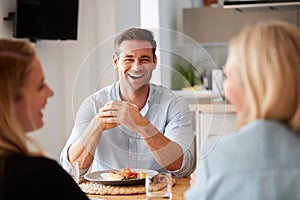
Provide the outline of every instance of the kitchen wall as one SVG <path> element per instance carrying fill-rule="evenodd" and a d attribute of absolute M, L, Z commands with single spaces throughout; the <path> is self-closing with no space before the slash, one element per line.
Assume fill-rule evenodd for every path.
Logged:
<path fill-rule="evenodd" d="M 199 0 L 182 1 L 178 0 L 176 10 L 177 15 L 176 16 L 176 26 L 175 30 L 181 33 L 181 39 L 177 42 L 179 55 L 183 55 L 183 57 L 195 66 L 196 70 L 201 71 L 207 71 L 203 74 L 206 76 L 210 76 L 212 70 L 217 68 L 221 68 L 225 63 L 227 55 L 227 43 L 223 42 L 219 43 L 220 42 L 206 43 L 200 43 L 190 36 L 185 34 L 184 25 L 185 27 L 184 16 L 184 9 L 193 9 L 203 7 L 203 1 Z M 193 18 L 189 23 L 196 23 L 197 18 Z M 219 5 L 222 5 L 223 1 L 219 0 Z M 211 86 L 211 78 L 207 84 Z M 214 18 L 213 14 L 206 17 Z M 203 29 L 202 31 L 204 32 L 207 30 Z"/>
<path fill-rule="evenodd" d="M 42 145 L 49 156 L 57 160 L 62 149 L 72 129 L 74 117 L 79 105 L 85 97 L 96 90 L 117 80 L 117 75 L 112 66 L 111 59 L 113 39 L 114 35 L 125 28 L 133 26 L 148 28 L 154 30 L 160 49 L 159 54 L 159 66 L 153 75 L 152 82 L 156 82 L 165 85 L 170 86 L 170 75 L 168 70 L 170 67 L 170 52 L 176 54 L 181 54 L 195 60 L 199 59 L 199 45 L 195 48 L 180 42 L 177 37 L 182 35 L 183 26 L 182 23 L 182 8 L 189 8 L 194 5 L 193 1 L 183 0 L 113 0 L 109 1 L 103 0 L 80 0 L 79 11 L 78 34 L 78 40 L 74 41 L 54 41 L 46 40 L 38 41 L 35 45 L 36 51 L 42 64 L 46 76 L 46 80 L 54 91 L 55 93 L 53 97 L 49 99 L 47 106 L 43 112 L 45 124 L 43 128 L 32 134 Z M 12 37 L 12 22 L 2 20 L 11 11 L 15 11 L 15 0 L 0 0 L 0 37 Z M 219 54 L 218 46 L 207 47 L 209 52 L 214 58 L 220 59 L 222 64 L 225 56 Z"/>
<path fill-rule="evenodd" d="M 48 153 L 50 157 L 58 160 L 59 154 L 69 135 L 73 124 L 74 115 L 83 99 L 97 88 L 106 85 L 117 79 L 117 77 L 112 67 L 110 68 L 112 48 L 111 44 L 108 39 L 115 35 L 115 10 L 114 1 L 94 0 L 84 1 L 80 0 L 79 11 L 78 34 L 78 40 L 74 41 L 48 41 L 44 40 L 40 41 L 35 44 L 36 51 L 39 57 L 44 69 L 46 80 L 54 91 L 54 96 L 49 99 L 46 109 L 44 111 L 44 120 L 45 124 L 43 128 L 33 133 L 33 137 L 37 139 Z M 8 15 L 8 11 L 15 11 L 15 1 L 11 0 L 1 0 L 0 5 L 0 37 L 12 37 L 12 22 L 1 20 Z M 101 81 L 98 81 L 98 74 L 102 74 Z M 106 23 L 109 18 L 112 23 Z M 96 52 L 95 47 L 99 47 Z M 94 55 L 98 52 L 98 56 Z M 100 57 L 101 61 L 97 58 Z"/>

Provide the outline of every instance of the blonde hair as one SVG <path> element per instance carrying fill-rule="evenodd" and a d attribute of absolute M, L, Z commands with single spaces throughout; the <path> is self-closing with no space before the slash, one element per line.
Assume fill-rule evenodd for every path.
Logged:
<path fill-rule="evenodd" d="M 255 119 L 267 119 L 279 121 L 284 123 L 292 129 L 296 131 L 300 131 L 300 30 L 296 27 L 283 21 L 270 21 L 266 22 L 262 22 L 246 28 L 230 41 L 229 51 L 234 54 L 237 61 L 235 66 L 240 74 L 241 78 L 246 94 L 249 99 L 249 104 L 247 110 L 247 114 L 242 114 L 239 118 L 239 127 Z"/>
<path fill-rule="evenodd" d="M 1 95 L 0 104 L 0 155 L 14 154 L 35 155 L 43 155 L 42 151 L 37 143 L 28 137 L 26 135 L 16 115 L 14 107 L 14 102 L 22 99 L 21 89 L 25 83 L 29 73 L 32 67 L 32 63 L 36 55 L 34 50 L 31 44 L 20 40 L 6 39 L 0 39 L 0 91 Z M 35 152 L 30 151 L 26 143 L 30 143 L 39 150 Z"/>

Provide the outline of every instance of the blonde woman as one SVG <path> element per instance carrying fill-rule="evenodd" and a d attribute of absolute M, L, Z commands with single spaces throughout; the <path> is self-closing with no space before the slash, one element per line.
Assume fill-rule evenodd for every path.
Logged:
<path fill-rule="evenodd" d="M 88 199 L 87 197 L 73 180 L 56 161 L 46 158 L 37 144 L 30 140 L 27 134 L 43 126 L 43 118 L 42 109 L 46 107 L 47 99 L 53 95 L 53 92 L 46 83 L 42 68 L 33 48 L 30 44 L 22 41 L 9 39 L 0 39 L 0 92 L 1 96 L 0 101 L 0 200 L 13 199 L 79 199 Z M 31 143 L 31 148 L 28 147 L 28 143 Z"/>
<path fill-rule="evenodd" d="M 237 113 L 239 126 L 237 131 L 230 135 L 221 137 L 212 151 L 207 157 L 199 161 L 199 165 L 191 187 L 185 194 L 185 199 L 300 199 L 300 120 L 300 30 L 296 27 L 285 22 L 276 21 L 260 22 L 250 27 L 246 28 L 230 41 L 229 52 L 224 71 L 225 77 L 224 88 L 227 99 L 235 106 Z"/>

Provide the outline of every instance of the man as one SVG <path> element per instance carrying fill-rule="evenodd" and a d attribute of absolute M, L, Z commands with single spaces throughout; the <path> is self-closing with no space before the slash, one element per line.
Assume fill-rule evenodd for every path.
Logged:
<path fill-rule="evenodd" d="M 123 32 L 115 39 L 113 61 L 114 68 L 118 70 L 119 80 L 111 85 L 101 89 L 85 99 L 78 111 L 72 133 L 65 146 L 61 154 L 61 162 L 63 166 L 70 165 L 70 162 L 79 162 L 81 174 L 85 173 L 89 170 L 94 171 L 113 169 L 118 169 L 126 167 L 150 169 L 160 171 L 167 171 L 171 172 L 176 176 L 181 177 L 189 175 L 194 166 L 194 139 L 191 115 L 187 102 L 183 97 L 176 96 L 174 92 L 164 87 L 150 83 L 152 72 L 156 67 L 157 59 L 155 54 L 156 48 L 156 41 L 154 40 L 153 33 L 145 29 L 131 28 Z"/>

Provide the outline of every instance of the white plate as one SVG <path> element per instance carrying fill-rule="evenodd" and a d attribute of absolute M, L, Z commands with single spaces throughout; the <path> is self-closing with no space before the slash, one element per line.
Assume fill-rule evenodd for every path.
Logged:
<path fill-rule="evenodd" d="M 90 173 L 85 175 L 84 178 L 90 181 L 92 181 L 99 182 L 103 184 L 116 185 L 127 185 L 140 184 L 144 184 L 145 180 L 145 178 L 141 178 L 125 180 L 107 180 L 101 177 L 102 172 L 103 173 L 107 173 L 113 171 L 119 171 L 117 170 L 103 170 L 101 171 L 92 172 Z M 134 169 L 134 168 L 130 170 L 132 171 L 136 171 L 138 173 L 143 172 L 148 175 L 153 176 L 157 175 L 158 173 L 157 171 L 146 169 Z"/>

